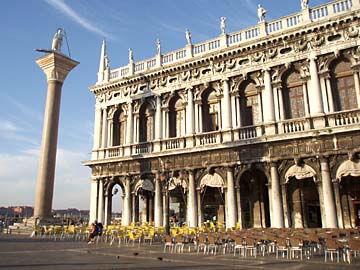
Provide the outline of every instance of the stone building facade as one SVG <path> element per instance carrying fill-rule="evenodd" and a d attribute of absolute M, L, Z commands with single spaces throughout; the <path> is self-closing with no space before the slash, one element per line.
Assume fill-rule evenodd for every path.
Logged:
<path fill-rule="evenodd" d="M 256 26 L 233 33 L 226 33 L 224 24 L 220 36 L 199 44 L 192 44 L 187 29 L 187 43 L 184 49 L 162 54 L 159 40 L 156 57 L 135 63 L 130 48 L 128 66 L 110 70 L 105 42 L 103 42 L 97 83 L 89 89 L 96 96 L 94 141 L 91 160 L 83 163 L 92 169 L 90 220 L 97 219 L 109 224 L 114 184 L 120 185 L 123 193 L 122 223 L 126 225 L 139 220 L 139 200 L 143 205 L 141 222 L 154 222 L 156 226 L 166 225 L 168 214 L 175 214 L 192 228 L 211 218 L 223 222 L 229 227 L 249 228 L 254 227 L 333 227 L 348 228 L 360 225 L 360 128 L 359 124 L 360 88 L 359 78 L 360 64 L 359 16 L 360 0 L 340 0 L 311 8 L 303 1 L 301 10 L 295 14 L 271 21 L 261 18 Z"/>

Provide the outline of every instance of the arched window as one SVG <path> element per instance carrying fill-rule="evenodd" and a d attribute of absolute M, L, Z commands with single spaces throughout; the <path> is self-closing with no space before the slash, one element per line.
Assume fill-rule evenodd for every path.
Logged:
<path fill-rule="evenodd" d="M 334 106 L 335 111 L 339 111 L 348 110 L 354 109 L 358 107 L 354 82 L 353 73 L 351 69 L 351 64 L 348 59 L 343 58 L 333 63 L 330 68 L 331 72 L 331 84 L 333 96 Z"/>
<path fill-rule="evenodd" d="M 251 126 L 261 124 L 261 118 L 259 113 L 259 109 L 257 89 L 255 84 L 252 80 L 248 80 L 243 83 L 240 87 L 240 103 L 241 113 L 240 111 L 241 117 L 241 125 L 244 126 Z"/>
<path fill-rule="evenodd" d="M 177 95 L 175 95 L 171 100 L 169 104 L 169 137 L 179 137 L 184 135 L 185 131 L 185 113 L 181 98 Z"/>
<path fill-rule="evenodd" d="M 282 90 L 283 96 L 283 102 L 285 111 L 285 115 L 286 119 L 300 118 L 305 116 L 305 111 L 303 91 L 302 82 L 300 75 L 297 70 L 290 70 L 283 78 Z"/>
<path fill-rule="evenodd" d="M 203 128 L 203 132 L 209 132 L 219 130 L 220 119 L 218 118 L 219 106 L 218 98 L 214 89 L 210 88 L 209 88 L 203 93 L 202 98 L 202 116 Z"/>
<path fill-rule="evenodd" d="M 153 118 L 153 111 L 149 103 L 145 102 L 141 107 L 139 113 L 139 142 L 148 142 L 152 140 L 153 140 L 154 123 Z"/>
<path fill-rule="evenodd" d="M 124 112 L 120 109 L 118 109 L 115 113 L 113 119 L 113 146 L 123 145 L 125 141 L 125 134 L 126 118 Z"/>

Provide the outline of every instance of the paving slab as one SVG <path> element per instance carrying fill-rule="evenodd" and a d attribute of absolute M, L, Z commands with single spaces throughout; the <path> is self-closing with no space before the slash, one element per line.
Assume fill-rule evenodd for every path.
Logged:
<path fill-rule="evenodd" d="M 247 258 L 236 256 L 229 254 L 205 255 L 200 253 L 184 251 L 184 253 L 163 253 L 163 244 L 157 243 L 152 245 L 146 244 L 131 246 L 121 245 L 119 248 L 117 244 L 112 246 L 107 243 L 92 244 L 90 245 L 82 241 L 65 240 L 55 241 L 52 239 L 32 239 L 28 237 L 11 235 L 6 235 L 0 234 L 0 270 L 5 269 L 49 269 L 53 270 L 60 269 L 149 269 L 200 269 L 265 269 L 270 270 L 283 268 L 288 270 L 307 269 L 311 270 L 320 269 L 360 269 L 360 257 L 354 264 L 350 265 L 343 262 L 338 263 L 332 262 L 325 264 L 323 256 L 312 257 L 310 261 L 306 260 L 293 260 L 281 259 L 277 260 L 273 255 L 262 256 L 255 258 Z"/>

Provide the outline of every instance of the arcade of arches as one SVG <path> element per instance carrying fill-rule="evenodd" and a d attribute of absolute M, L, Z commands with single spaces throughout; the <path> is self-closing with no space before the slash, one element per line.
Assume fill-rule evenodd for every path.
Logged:
<path fill-rule="evenodd" d="M 143 175 L 142 177 L 128 176 L 119 176 L 94 179 L 93 184 L 97 186 L 99 193 L 97 197 L 97 218 L 106 224 L 110 224 L 111 203 L 113 195 L 111 191 L 116 183 L 121 187 L 123 196 L 122 223 L 127 224 L 134 222 L 154 222 L 157 227 L 166 224 L 168 212 L 171 216 L 176 216 L 178 221 L 192 227 L 198 226 L 202 223 L 210 220 L 220 222 L 229 227 L 237 226 L 241 228 L 276 227 L 308 228 L 323 227 L 354 227 L 360 225 L 360 161 L 356 159 L 344 159 L 337 164 L 333 170 L 329 170 L 329 159 L 324 157 L 315 161 L 310 159 L 252 165 L 234 166 L 193 170 L 172 171 L 169 176 L 170 180 L 169 193 L 170 197 L 169 212 L 167 209 L 165 188 L 159 173 Z M 138 211 L 140 199 L 143 205 L 142 212 Z"/>

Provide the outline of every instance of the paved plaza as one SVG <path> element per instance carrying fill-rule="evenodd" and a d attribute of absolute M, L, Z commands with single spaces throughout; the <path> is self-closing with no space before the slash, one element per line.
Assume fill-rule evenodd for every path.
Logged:
<path fill-rule="evenodd" d="M 163 245 L 158 243 L 151 246 L 147 244 L 131 246 L 111 246 L 107 243 L 102 243 L 89 245 L 85 242 L 76 242 L 67 240 L 55 241 L 52 239 L 31 239 L 23 236 L 5 235 L 0 235 L 0 269 L 115 269 L 170 269 L 213 269 L 267 269 L 267 270 L 284 268 L 289 270 L 294 269 L 360 269 L 360 258 L 353 265 L 348 265 L 342 262 L 338 263 L 323 263 L 323 256 L 312 258 L 311 261 L 290 260 L 282 259 L 276 260 L 274 256 L 251 258 L 235 257 L 231 254 L 222 255 L 208 255 L 184 252 L 183 254 L 175 254 L 163 253 Z"/>

